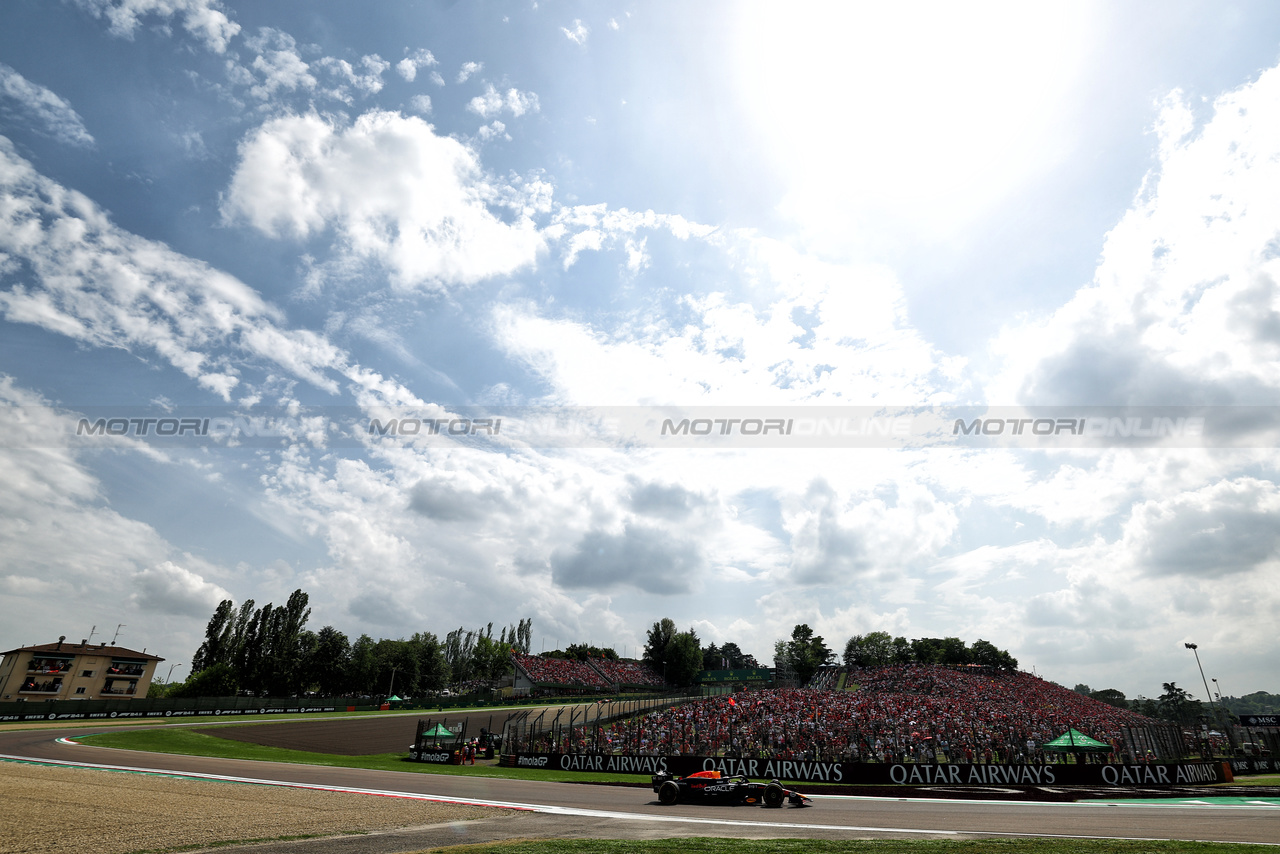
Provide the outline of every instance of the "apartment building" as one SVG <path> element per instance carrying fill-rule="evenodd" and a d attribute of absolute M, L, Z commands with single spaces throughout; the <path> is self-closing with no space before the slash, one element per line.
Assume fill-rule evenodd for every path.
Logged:
<path fill-rule="evenodd" d="M 26 646 L 0 653 L 0 702 L 17 700 L 122 699 L 145 697 L 157 666 L 164 659 L 153 654 L 105 644 L 91 645 L 84 639 L 79 644 L 69 643 L 62 637 L 55 643 Z"/>

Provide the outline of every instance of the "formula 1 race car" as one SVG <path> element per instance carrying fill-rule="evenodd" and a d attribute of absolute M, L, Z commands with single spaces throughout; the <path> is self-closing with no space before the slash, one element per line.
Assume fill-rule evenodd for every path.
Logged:
<path fill-rule="evenodd" d="M 741 804 L 779 807 L 787 800 L 794 806 L 803 806 L 811 799 L 795 791 L 784 788 L 777 779 L 767 783 L 753 782 L 741 775 L 722 777 L 719 771 L 701 771 L 678 779 L 667 773 L 652 775 L 653 790 L 658 796 L 659 803 L 668 806 L 681 802 L 737 805 Z"/>

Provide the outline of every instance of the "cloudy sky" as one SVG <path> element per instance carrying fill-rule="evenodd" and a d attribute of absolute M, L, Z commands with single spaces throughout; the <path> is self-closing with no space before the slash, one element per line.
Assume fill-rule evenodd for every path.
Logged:
<path fill-rule="evenodd" d="M 853 633 L 988 639 L 1046 678 L 1155 696 L 1165 680 L 1202 692 L 1189 640 L 1227 695 L 1280 687 L 1280 457 L 1271 438 L 1225 446 L 1209 441 L 762 445 L 748 441 L 668 447 L 615 434 L 562 442 L 493 435 L 403 439 L 317 427 L 330 417 L 448 419 L 686 407 L 804 420 L 806 413 L 1011 407 L 1057 414 L 1190 407 L 1211 419 L 1268 416 L 1280 390 L 1280 13 L 1273 2 L 1004 4 L 472 3 L 192 0 L 6 0 L 0 13 L 0 647 L 88 636 L 150 650 L 185 668 L 219 599 L 280 603 L 298 586 L 311 593 L 312 623 L 383 638 L 533 618 L 534 651 L 585 641 L 631 654 L 661 616 L 769 660 L 774 641 L 805 621 L 839 650 Z M 79 421 L 140 415 L 176 418 L 287 416 L 304 428 L 267 440 L 75 435 Z"/>

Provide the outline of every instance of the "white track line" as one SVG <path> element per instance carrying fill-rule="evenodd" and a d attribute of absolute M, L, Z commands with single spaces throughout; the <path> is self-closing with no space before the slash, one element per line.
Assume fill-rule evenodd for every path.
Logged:
<path fill-rule="evenodd" d="M 750 821 L 633 813 L 549 805 L 474 799 L 385 790 L 325 785 L 149 768 L 137 766 L 120 766 L 62 760 L 39 759 L 1 754 L 0 759 L 36 764 L 139 773 L 194 779 L 379 796 L 433 802 L 528 811 L 557 815 L 664 823 L 721 826 L 756 827 L 802 831 L 835 831 L 939 836 L 944 837 L 987 836 L 1014 838 L 1041 838 L 1140 841 L 1169 841 L 1159 837 L 1131 837 L 998 831 L 965 831 L 913 828 Z M 66 738 L 58 738 L 55 742 L 69 746 L 91 747 Z M 1279 847 L 1280 843 L 1234 843 Z M 1186 841 L 1226 843 L 1219 840 L 1182 840 Z"/>
<path fill-rule="evenodd" d="M 1212 803 L 1190 799 L 1186 802 L 1166 802 L 1154 803 L 1144 799 L 1062 801 L 1015 801 L 965 798 L 962 802 L 966 804 L 1001 805 L 1027 804 L 1050 809 L 1119 808 L 1163 809 L 1174 808 L 1239 810 L 1280 809 L 1280 805 L 1260 800 L 1251 804 L 1232 804 Z M 817 800 L 849 800 L 856 801 L 958 803 L 958 799 L 914 797 L 847 795 L 827 795 L 819 794 L 808 796 Z"/>

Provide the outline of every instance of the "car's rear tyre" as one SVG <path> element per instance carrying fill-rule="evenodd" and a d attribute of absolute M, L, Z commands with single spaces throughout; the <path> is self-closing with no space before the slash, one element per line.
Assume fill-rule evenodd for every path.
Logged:
<path fill-rule="evenodd" d="M 785 791 L 781 785 L 777 783 L 770 783 L 765 789 L 763 797 L 764 804 L 768 807 L 780 807 L 785 799 Z"/>
<path fill-rule="evenodd" d="M 668 780 L 661 785 L 659 789 L 658 796 L 659 803 L 663 805 L 668 806 L 675 804 L 679 798 L 680 791 L 678 784 L 673 781 Z"/>

